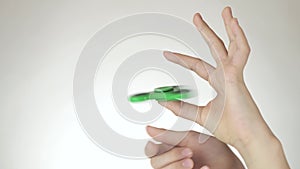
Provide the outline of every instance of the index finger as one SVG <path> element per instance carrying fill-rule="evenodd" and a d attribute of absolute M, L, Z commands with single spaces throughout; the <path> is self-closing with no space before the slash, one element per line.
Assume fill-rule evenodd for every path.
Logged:
<path fill-rule="evenodd" d="M 188 131 L 174 131 L 158 128 L 150 126 L 147 126 L 147 131 L 150 136 L 153 137 L 154 140 L 167 144 L 175 146 L 186 146 L 187 144 L 187 137 L 189 136 L 190 132 Z"/>
<path fill-rule="evenodd" d="M 177 53 L 170 52 L 168 51 L 164 51 L 164 53 L 163 53 L 166 59 L 176 64 L 178 64 L 184 67 L 193 71 L 197 74 L 204 79 L 208 81 L 210 73 L 214 71 L 215 69 L 213 66 L 206 62 L 198 58 L 193 57 Z"/>

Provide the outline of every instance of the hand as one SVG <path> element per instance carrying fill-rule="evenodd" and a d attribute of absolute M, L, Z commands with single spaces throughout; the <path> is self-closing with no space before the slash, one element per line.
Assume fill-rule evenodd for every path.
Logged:
<path fill-rule="evenodd" d="M 237 19 L 232 16 L 231 8 L 227 7 L 223 11 L 222 15 L 225 26 L 230 42 L 227 50 L 222 41 L 206 23 L 199 14 L 195 14 L 194 19 L 194 24 L 202 35 L 209 47 L 212 55 L 217 65 L 216 68 L 200 59 L 178 53 L 164 52 L 166 59 L 170 61 L 192 70 L 205 80 L 207 80 L 217 93 L 217 96 L 205 106 L 198 106 L 180 101 L 162 102 L 159 103 L 172 111 L 176 115 L 191 120 L 195 121 L 206 128 L 214 134 L 216 138 L 237 148 L 246 161 L 248 168 L 288 168 L 280 142 L 273 134 L 265 122 L 260 113 L 245 84 L 243 76 L 243 71 L 247 61 L 250 51 L 250 47 L 243 31 L 239 24 Z M 274 163 L 274 159 L 279 159 Z"/>
<path fill-rule="evenodd" d="M 199 144 L 198 141 L 199 133 L 192 131 L 188 132 L 184 132 L 168 131 L 164 129 L 160 129 L 152 127 L 147 127 L 147 130 L 150 136 L 154 138 L 157 141 L 162 142 L 162 144 L 155 144 L 151 142 L 148 143 L 145 149 L 146 153 L 151 157 L 151 163 L 153 168 L 158 169 L 183 169 L 187 168 L 194 169 L 212 169 L 216 168 L 229 169 L 244 169 L 243 165 L 227 145 L 215 138 L 211 136 L 204 144 Z M 178 138 L 183 138 L 180 142 L 176 142 Z"/>
<path fill-rule="evenodd" d="M 217 91 L 217 96 L 205 106 L 198 106 L 183 102 L 178 101 L 168 102 L 160 102 L 161 104 L 169 109 L 177 115 L 187 119 L 194 120 L 201 125 L 205 127 L 212 132 L 219 139 L 224 142 L 235 146 L 251 139 L 250 137 L 259 134 L 258 131 L 262 131 L 262 135 L 272 135 L 266 124 L 260 114 L 259 111 L 249 93 L 243 79 L 243 70 L 248 58 L 250 50 L 247 40 L 241 28 L 238 23 L 237 19 L 233 18 L 230 8 L 225 8 L 222 15 L 230 41 L 229 46 L 227 50 L 220 38 L 212 31 L 199 14 L 194 15 L 194 23 L 209 46 L 211 53 L 217 64 L 216 68 L 200 59 L 178 53 L 164 52 L 166 59 L 170 61 L 192 70 L 204 79 L 208 81 L 213 88 Z"/>

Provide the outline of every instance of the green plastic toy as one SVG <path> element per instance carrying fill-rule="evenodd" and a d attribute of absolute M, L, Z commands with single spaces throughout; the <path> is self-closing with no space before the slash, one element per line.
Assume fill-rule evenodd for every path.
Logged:
<path fill-rule="evenodd" d="M 143 93 L 133 95 L 129 97 L 129 101 L 132 102 L 140 102 L 149 100 L 166 101 L 178 100 L 182 99 L 186 99 L 190 98 L 194 96 L 192 91 L 188 89 L 185 89 L 179 86 L 165 86 L 163 87 L 155 88 L 153 92 Z"/>

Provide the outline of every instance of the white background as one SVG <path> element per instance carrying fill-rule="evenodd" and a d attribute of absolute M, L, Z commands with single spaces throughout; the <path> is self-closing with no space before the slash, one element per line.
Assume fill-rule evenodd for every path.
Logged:
<path fill-rule="evenodd" d="M 295 0 L 236 1 L 172 0 L 157 1 L 133 0 L 86 1 L 50 0 L 39 1 L 29 0 L 20 1 L 0 0 L 0 7 L 0 165 L 0 169 L 61 169 L 70 168 L 74 169 L 85 168 L 93 169 L 100 168 L 151 168 L 148 160 L 129 160 L 113 156 L 101 150 L 88 139 L 80 127 L 74 111 L 72 99 L 72 80 L 76 63 L 81 51 L 88 40 L 104 25 L 118 18 L 135 13 L 146 12 L 160 12 L 175 15 L 191 22 L 193 14 L 198 11 L 202 13 L 211 26 L 227 42 L 226 34 L 224 30 L 220 15 L 221 9 L 227 5 L 231 5 L 235 13 L 249 38 L 252 49 L 251 56 L 245 71 L 245 78 L 251 92 L 268 124 L 282 142 L 288 159 L 292 168 L 300 168 L 298 157 L 300 139 L 299 134 L 300 125 L 298 121 L 300 117 L 298 107 L 299 103 L 300 87 L 299 69 L 300 23 L 299 1 Z"/>

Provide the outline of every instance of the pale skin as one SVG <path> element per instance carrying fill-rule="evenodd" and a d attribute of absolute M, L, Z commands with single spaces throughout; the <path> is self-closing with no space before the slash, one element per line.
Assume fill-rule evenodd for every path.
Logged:
<path fill-rule="evenodd" d="M 240 161 L 226 144 L 220 141 L 216 137 L 211 137 L 205 142 L 201 144 L 198 143 L 199 133 L 193 131 L 185 132 L 169 131 L 162 129 L 152 127 L 148 127 L 147 130 L 150 136 L 155 137 L 156 140 L 162 142 L 162 144 L 155 144 L 151 142 L 147 143 L 146 149 L 147 155 L 152 157 L 151 162 L 153 168 L 158 169 L 183 169 L 200 168 L 204 169 L 208 166 L 211 168 L 234 169 L 245 169 Z M 178 144 L 177 138 L 183 138 Z"/>
<path fill-rule="evenodd" d="M 217 96 L 205 106 L 199 106 L 179 101 L 164 102 L 160 104 L 171 110 L 176 115 L 194 121 L 200 125 L 205 127 L 213 133 L 214 137 L 209 138 L 205 143 L 199 145 L 198 138 L 194 137 L 198 133 L 189 134 L 183 139 L 188 141 L 184 141 L 176 144 L 169 142 L 171 138 L 180 136 L 181 132 L 169 131 L 152 127 L 147 128 L 149 135 L 163 144 L 158 146 L 150 142 L 146 147 L 146 153 L 150 151 L 153 168 L 158 169 L 183 169 L 188 168 L 192 169 L 223 168 L 243 168 L 239 160 L 228 148 L 226 143 L 236 148 L 242 156 L 245 161 L 247 168 L 252 169 L 272 168 L 273 169 L 288 169 L 289 165 L 286 159 L 280 142 L 274 135 L 262 117 L 260 112 L 249 92 L 243 78 L 243 71 L 248 59 L 250 52 L 250 48 L 246 37 L 236 18 L 233 17 L 230 7 L 226 7 L 222 12 L 222 16 L 227 34 L 230 42 L 227 48 L 223 42 L 202 18 L 201 14 L 195 14 L 193 20 L 194 24 L 201 34 L 209 46 L 212 56 L 216 62 L 216 67 L 213 66 L 200 59 L 182 54 L 170 52 L 164 52 L 165 58 L 170 61 L 193 71 L 208 82 L 217 91 Z M 219 110 L 223 110 L 219 120 L 213 121 L 209 115 L 215 113 Z M 184 148 L 187 148 L 193 153 L 183 157 L 182 152 Z M 170 132 L 167 137 L 160 134 Z M 167 149 L 166 145 L 175 147 Z M 157 152 L 150 150 L 149 146 Z M 213 152 L 217 155 L 210 156 Z M 221 105 L 222 109 L 218 109 Z M 212 148 L 212 152 L 208 151 Z M 217 162 L 222 160 L 222 163 Z"/>

